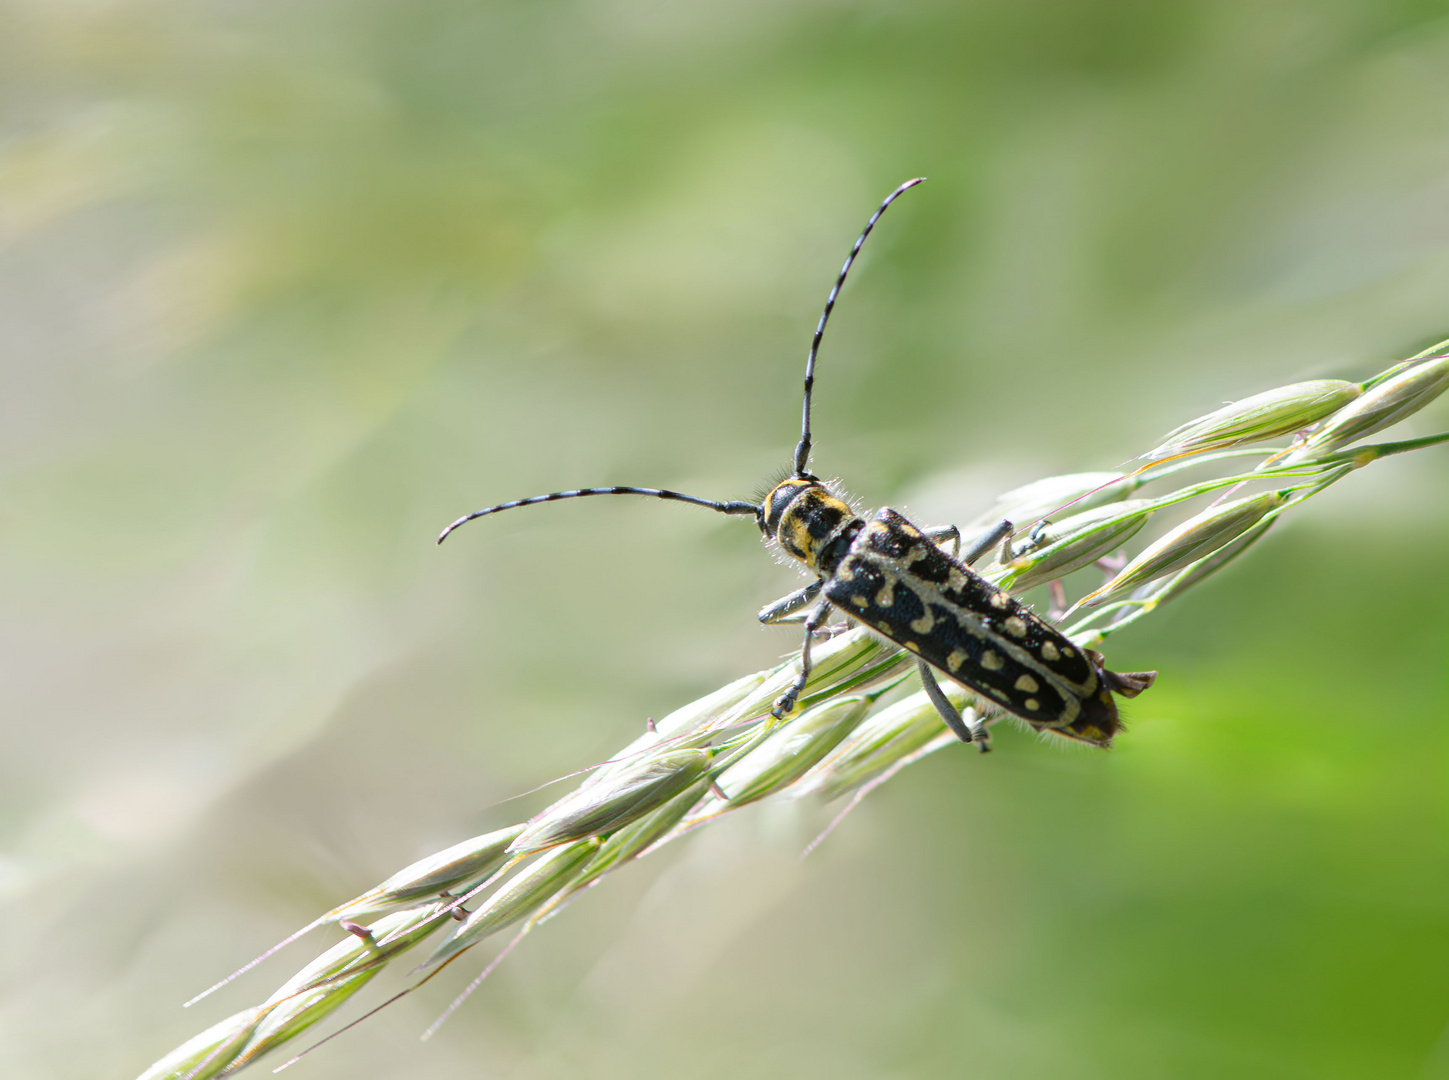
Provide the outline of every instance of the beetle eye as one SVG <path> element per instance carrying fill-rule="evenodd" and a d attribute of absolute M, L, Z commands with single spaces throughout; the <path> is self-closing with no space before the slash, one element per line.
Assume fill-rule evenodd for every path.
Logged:
<path fill-rule="evenodd" d="M 762 521 L 762 528 L 766 535 L 775 535 L 787 508 L 804 488 L 796 482 L 787 482 L 779 485 L 769 494 L 764 503 L 764 511 Z"/>

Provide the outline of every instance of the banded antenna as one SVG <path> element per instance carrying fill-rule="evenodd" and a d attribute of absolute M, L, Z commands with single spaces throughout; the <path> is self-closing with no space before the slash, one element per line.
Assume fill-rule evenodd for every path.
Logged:
<path fill-rule="evenodd" d="M 715 501 L 670 490 L 627 486 L 611 486 L 562 491 L 496 504 L 461 517 L 446 527 L 437 538 L 440 545 L 452 532 L 472 520 L 515 508 L 574 498 L 607 495 L 639 495 L 694 504 L 728 515 L 750 515 L 760 519 L 764 507 L 747 501 Z M 801 438 L 795 453 L 793 476 L 804 479 L 811 446 L 810 423 L 811 397 L 816 359 L 827 322 L 846 278 L 865 241 L 884 212 L 896 198 L 925 179 L 921 177 L 907 181 L 892 192 L 871 217 L 851 250 L 829 295 L 811 343 L 805 375 Z"/>
<path fill-rule="evenodd" d="M 819 349 L 828 320 L 848 274 L 865 241 L 884 212 L 901 194 L 925 181 L 925 177 L 918 177 L 903 183 L 886 197 L 878 209 L 870 218 L 847 258 L 834 285 L 829 294 L 810 346 L 805 373 L 802 415 L 802 434 L 794 455 L 793 476 L 801 479 L 809 477 L 807 466 L 812 444 L 810 423 L 814 372 Z"/>
<path fill-rule="evenodd" d="M 436 543 L 441 544 L 452 532 L 464 524 L 475 519 L 514 508 L 573 498 L 604 495 L 642 495 L 700 505 L 724 514 L 758 516 L 761 508 L 753 503 L 741 501 L 716 501 L 664 489 L 621 486 L 613 486 L 561 491 L 497 504 L 463 516 L 445 527 Z"/>

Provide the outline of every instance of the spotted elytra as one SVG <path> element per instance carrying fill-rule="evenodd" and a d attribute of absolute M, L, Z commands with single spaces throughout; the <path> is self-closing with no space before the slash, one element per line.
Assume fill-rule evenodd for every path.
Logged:
<path fill-rule="evenodd" d="M 974 691 L 984 704 L 1017 716 L 1035 728 L 1105 747 L 1121 726 L 1114 694 L 1133 697 L 1151 685 L 1156 673 L 1117 673 L 1107 670 L 1099 653 L 1081 648 L 1015 598 L 971 570 L 971 564 L 1001 543 L 1009 554 L 1013 524 L 1003 521 L 973 542 L 960 558 L 941 549 L 948 542 L 959 553 L 960 534 L 954 525 L 920 529 L 891 508 L 881 509 L 867 522 L 808 468 L 812 445 L 810 420 L 815 367 L 825 328 L 854 260 L 881 216 L 896 198 L 924 180 L 916 177 L 887 195 L 855 242 L 829 294 L 809 347 L 804 382 L 801 433 L 790 474 L 758 502 L 712 500 L 665 489 L 619 486 L 567 490 L 496 504 L 461 517 L 441 532 L 439 543 L 467 521 L 518 507 L 594 495 L 640 495 L 695 504 L 726 515 L 753 516 L 764 537 L 815 575 L 814 582 L 765 607 L 757 617 L 766 624 L 797 618 L 805 624 L 799 675 L 774 703 L 776 718 L 792 713 L 811 673 L 811 643 L 833 613 L 840 613 L 914 654 L 923 687 L 944 721 L 959 738 L 989 749 L 984 720 L 968 723 L 939 687 L 937 672 Z"/>

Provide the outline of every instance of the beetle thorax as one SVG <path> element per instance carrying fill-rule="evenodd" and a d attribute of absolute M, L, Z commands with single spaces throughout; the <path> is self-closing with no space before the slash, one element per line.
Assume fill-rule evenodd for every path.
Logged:
<path fill-rule="evenodd" d="M 763 506 L 762 525 L 766 535 L 775 540 L 786 553 L 802 562 L 817 573 L 828 577 L 847 552 L 851 541 L 864 525 L 848 504 L 830 492 L 823 483 L 813 478 L 791 478 L 780 483 L 766 496 Z"/>

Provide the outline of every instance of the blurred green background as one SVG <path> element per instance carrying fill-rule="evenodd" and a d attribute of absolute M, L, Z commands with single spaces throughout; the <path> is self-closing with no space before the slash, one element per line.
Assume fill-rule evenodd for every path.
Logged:
<path fill-rule="evenodd" d="M 261 999 L 332 938 L 316 936 L 192 1011 L 177 1005 L 298 925 L 425 853 L 535 812 L 548 797 L 498 801 L 607 756 L 655 717 L 795 646 L 794 632 L 757 627 L 752 612 L 798 580 L 763 556 L 749 524 L 644 500 L 597 500 L 504 517 L 432 546 L 442 524 L 487 502 L 585 484 L 636 483 L 742 498 L 789 458 L 807 336 L 847 247 L 881 196 L 910 175 L 931 177 L 889 214 L 846 292 L 819 371 L 816 466 L 866 500 L 934 520 L 969 520 L 1003 489 L 1049 473 L 1113 467 L 1220 402 L 1308 376 L 1363 377 L 1449 333 L 1449 5 L 1413 0 L 734 2 L 0 0 L 0 898 L 0 1076 L 128 1077 L 212 1021 Z M 995 755 L 945 751 L 883 788 L 809 861 L 796 856 L 832 811 L 812 805 L 748 811 L 610 880 L 526 942 L 430 1044 L 416 1037 L 470 976 L 459 967 L 297 1067 L 296 1077 L 761 1078 L 1449 1077 L 1449 518 L 1442 448 L 1382 463 L 1316 499 L 1222 577 L 1112 643 L 1113 667 L 1162 671 L 1111 754 L 1000 732 Z M 1400 429 L 1405 436 L 1449 428 L 1444 400 Z"/>

